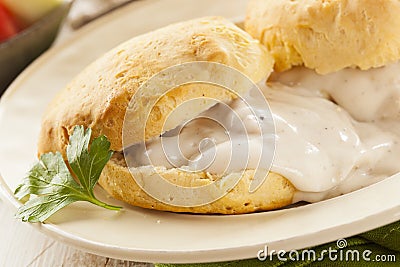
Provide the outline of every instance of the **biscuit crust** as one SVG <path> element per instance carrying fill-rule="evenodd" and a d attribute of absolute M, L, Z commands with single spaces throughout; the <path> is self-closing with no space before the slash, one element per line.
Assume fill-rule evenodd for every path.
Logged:
<path fill-rule="evenodd" d="M 39 154 L 51 151 L 65 151 L 69 136 L 75 125 L 82 125 L 92 128 L 93 136 L 106 135 L 111 142 L 111 149 L 118 151 L 122 150 L 122 131 L 124 118 L 129 102 L 140 86 L 151 77 L 162 70 L 174 65 L 194 61 L 205 61 L 221 63 L 234 68 L 248 76 L 252 81 L 257 82 L 271 74 L 274 59 L 258 41 L 226 19 L 219 17 L 208 17 L 179 23 L 168 26 L 146 34 L 135 37 L 111 50 L 86 68 L 64 89 L 57 95 L 48 108 L 43 118 L 38 147 Z M 208 97 L 227 102 L 231 100 L 233 96 L 222 90 L 215 90 L 216 86 L 209 88 L 200 84 L 198 88 L 192 88 L 190 92 L 194 98 L 203 93 Z M 173 108 L 186 99 L 188 95 L 175 89 L 175 94 L 162 103 L 161 110 L 168 106 Z M 160 134 L 158 122 L 151 125 L 156 129 L 146 129 L 150 133 L 147 139 Z M 132 142 L 143 142 L 143 134 L 132 134 Z M 159 113 L 157 121 L 164 121 L 169 112 Z M 133 127 L 138 126 L 146 121 L 138 121 Z M 159 97 L 156 91 L 152 97 Z M 197 115 L 199 110 L 192 115 Z M 141 113 L 140 108 L 137 113 Z"/>
<path fill-rule="evenodd" d="M 253 193 L 249 193 L 249 187 L 254 175 L 254 170 L 248 170 L 236 175 L 241 175 L 241 178 L 237 185 L 223 197 L 211 203 L 202 206 L 190 207 L 184 207 L 168 205 L 157 200 L 150 196 L 140 188 L 124 163 L 121 158 L 118 160 L 114 157 L 106 166 L 100 178 L 99 182 L 106 191 L 115 198 L 136 206 L 152 209 L 176 212 L 183 212 L 207 214 L 239 214 L 276 209 L 291 204 L 295 191 L 295 187 L 284 177 L 271 171 L 261 186 Z M 167 169 L 160 167 L 155 170 L 166 180 L 177 185 L 187 187 L 195 187 L 204 186 L 214 182 L 217 179 L 225 178 L 213 176 L 205 172 L 199 172 L 195 173 L 183 172 L 177 169 Z M 145 180 L 146 173 L 143 174 Z"/>
<path fill-rule="evenodd" d="M 310 0 L 295 1 L 291 0 L 253 0 L 249 3 L 245 23 L 245 30 L 265 45 L 272 54 L 275 60 L 275 70 L 282 71 L 289 69 L 293 66 L 302 65 L 315 70 L 321 74 L 334 72 L 347 67 L 357 67 L 363 70 L 383 66 L 400 58 L 400 2 L 393 0 Z"/>

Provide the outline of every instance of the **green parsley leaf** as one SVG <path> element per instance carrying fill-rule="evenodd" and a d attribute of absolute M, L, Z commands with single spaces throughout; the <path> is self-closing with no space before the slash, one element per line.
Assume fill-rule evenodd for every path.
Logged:
<path fill-rule="evenodd" d="M 84 126 L 75 126 L 73 133 L 70 137 L 70 141 L 67 147 L 67 156 L 70 167 L 73 173 L 71 173 L 59 152 L 43 154 L 37 163 L 32 167 L 27 176 L 14 192 L 15 196 L 20 200 L 24 199 L 32 194 L 38 197 L 31 198 L 22 206 L 18 210 L 16 216 L 24 221 L 35 222 L 42 222 L 48 218 L 57 211 L 70 204 L 77 201 L 87 201 L 102 207 L 112 210 L 120 210 L 120 207 L 109 205 L 97 199 L 94 195 L 93 191 L 96 184 L 104 167 L 111 157 L 110 143 L 104 135 L 94 139 L 89 150 L 89 145 L 91 134 L 91 129 L 84 130 Z M 74 175 L 79 180 L 80 184 L 74 179 Z"/>

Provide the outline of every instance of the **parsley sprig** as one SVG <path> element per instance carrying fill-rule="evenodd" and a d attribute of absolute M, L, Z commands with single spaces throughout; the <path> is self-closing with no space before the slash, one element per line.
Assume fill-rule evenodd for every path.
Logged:
<path fill-rule="evenodd" d="M 89 149 L 89 145 L 91 134 L 91 128 L 85 130 L 83 126 L 75 126 L 73 133 L 70 137 L 66 152 L 70 170 L 67 166 L 60 152 L 43 154 L 37 163 L 33 166 L 24 179 L 22 184 L 18 186 L 14 193 L 19 200 L 23 200 L 32 195 L 36 195 L 36 197 L 31 198 L 22 206 L 17 211 L 16 217 L 29 222 L 42 222 L 48 218 L 57 211 L 70 204 L 77 201 L 87 201 L 110 210 L 120 210 L 120 207 L 107 204 L 97 199 L 94 195 L 93 190 L 99 179 L 101 173 L 104 167 L 111 157 L 113 152 L 110 149 L 110 143 L 105 136 L 101 136 L 93 140 Z M 75 181 L 74 176 L 78 179 L 79 183 Z"/>

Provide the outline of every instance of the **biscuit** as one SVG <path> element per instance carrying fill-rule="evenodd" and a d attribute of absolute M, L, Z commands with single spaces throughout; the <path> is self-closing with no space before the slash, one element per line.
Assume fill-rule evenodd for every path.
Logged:
<path fill-rule="evenodd" d="M 321 74 L 331 73 L 347 67 L 356 67 L 363 70 L 383 66 L 400 58 L 400 19 L 398 15 L 400 11 L 400 1 L 390 0 L 294 0 L 253 0 L 249 3 L 245 23 L 245 30 L 267 47 L 275 59 L 275 70 L 282 71 L 289 69 L 293 66 L 303 65 Z"/>
<path fill-rule="evenodd" d="M 178 207 L 165 204 L 146 194 L 138 185 L 126 165 L 123 155 L 122 131 L 126 110 L 133 95 L 140 98 L 148 97 L 138 92 L 138 88 L 151 77 L 162 70 L 177 64 L 194 61 L 217 62 L 236 69 L 248 76 L 252 81 L 257 82 L 269 76 L 273 67 L 273 58 L 259 42 L 227 20 L 219 17 L 209 17 L 175 24 L 134 38 L 120 45 L 103 56 L 89 66 L 58 94 L 48 108 L 43 118 L 38 150 L 40 154 L 52 151 L 61 151 L 64 156 L 69 137 L 75 125 L 81 125 L 92 128 L 93 136 L 106 135 L 111 143 L 111 149 L 115 151 L 113 158 L 107 163 L 99 180 L 100 185 L 114 197 L 136 206 L 147 208 L 179 212 L 235 214 L 278 208 L 291 203 L 295 189 L 291 183 L 278 174 L 270 173 L 262 186 L 254 193 L 248 192 L 249 184 L 253 177 L 254 170 L 246 170 L 238 185 L 223 197 L 209 204 L 196 207 Z M 140 125 L 147 122 L 138 115 L 143 114 L 143 107 L 139 106 L 134 112 L 138 113 L 137 120 L 132 125 L 132 133 L 129 138 L 132 143 L 144 141 L 162 134 L 162 125 L 169 113 L 181 103 L 189 99 L 204 96 L 226 102 L 233 100 L 237 96 L 214 86 L 192 84 L 180 87 L 161 97 L 151 114 L 145 136 L 139 133 Z M 164 178 L 179 185 L 201 186 L 209 184 L 220 178 L 204 172 L 187 173 L 177 169 L 167 169 L 163 166 L 155 166 Z M 194 107 L 189 115 L 194 117 L 204 110 L 198 108 Z M 151 92 L 150 97 L 159 98 L 161 92 Z"/>

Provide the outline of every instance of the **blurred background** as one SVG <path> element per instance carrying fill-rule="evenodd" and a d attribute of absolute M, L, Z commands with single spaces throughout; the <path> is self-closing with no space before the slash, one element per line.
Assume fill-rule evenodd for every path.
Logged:
<path fill-rule="evenodd" d="M 134 0 L 0 0 L 0 96 L 12 82 L 25 68 L 50 47 L 64 42 L 73 32 L 89 22 L 115 9 L 124 5 Z"/>

